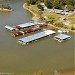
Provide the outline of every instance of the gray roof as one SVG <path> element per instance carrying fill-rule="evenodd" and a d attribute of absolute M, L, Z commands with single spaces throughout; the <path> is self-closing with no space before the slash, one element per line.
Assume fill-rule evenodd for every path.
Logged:
<path fill-rule="evenodd" d="M 5 28 L 11 31 L 15 29 L 16 28 L 14 28 L 10 26 L 7 26 L 6 24 Z"/>
<path fill-rule="evenodd" d="M 21 41 L 24 43 L 25 43 L 38 39 L 46 36 L 52 34 L 57 33 L 55 31 L 49 30 L 45 30 L 45 31 L 31 35 L 20 39 L 18 40 Z"/>
<path fill-rule="evenodd" d="M 70 31 L 63 29 L 59 29 L 58 32 L 64 33 L 68 33 Z"/>
<path fill-rule="evenodd" d="M 65 34 L 60 34 L 56 36 L 55 37 L 55 38 L 63 40 L 69 38 L 70 38 L 70 36 Z"/>
<path fill-rule="evenodd" d="M 21 28 L 25 27 L 32 26 L 35 24 L 33 23 L 27 23 L 18 25 L 17 26 L 23 27 Z"/>
<path fill-rule="evenodd" d="M 18 25 L 16 26 L 19 26 L 23 28 L 23 27 L 34 26 L 36 24 L 43 24 L 43 22 L 36 20 L 34 21 L 30 21 L 30 22 Z"/>

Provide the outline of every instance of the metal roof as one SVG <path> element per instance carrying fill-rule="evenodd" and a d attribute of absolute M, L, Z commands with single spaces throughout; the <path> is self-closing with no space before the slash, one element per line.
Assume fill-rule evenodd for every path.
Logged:
<path fill-rule="evenodd" d="M 48 35 L 56 33 L 55 31 L 49 30 L 45 30 L 45 31 L 35 34 L 29 36 L 19 39 L 19 41 L 22 41 L 24 43 L 30 42 L 31 41 L 36 40 L 40 38 L 44 37 Z"/>
<path fill-rule="evenodd" d="M 70 38 L 70 36 L 65 34 L 60 34 L 56 36 L 55 37 L 55 38 L 63 40 L 67 38 Z"/>
<path fill-rule="evenodd" d="M 58 32 L 63 33 L 68 33 L 69 31 L 64 29 L 60 29 L 59 31 L 58 29 Z"/>
<path fill-rule="evenodd" d="M 19 26 L 23 28 L 24 27 L 32 26 L 36 24 L 43 24 L 43 22 L 36 20 L 34 21 L 30 21 L 30 22 L 18 25 L 16 26 Z"/>
<path fill-rule="evenodd" d="M 21 28 L 26 27 L 36 25 L 33 23 L 27 23 L 18 25 L 17 26 L 23 27 Z"/>
<path fill-rule="evenodd" d="M 5 28 L 12 31 L 12 30 L 16 29 L 10 26 L 7 26 L 6 24 Z"/>

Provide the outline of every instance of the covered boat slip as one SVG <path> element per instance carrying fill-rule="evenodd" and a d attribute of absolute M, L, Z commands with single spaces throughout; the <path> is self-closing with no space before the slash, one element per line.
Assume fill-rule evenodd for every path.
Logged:
<path fill-rule="evenodd" d="M 17 27 L 24 28 L 36 25 L 33 23 L 24 23 L 26 24 L 22 24 L 15 26 Z"/>
<path fill-rule="evenodd" d="M 10 26 L 6 25 L 5 28 L 10 31 L 15 31 L 19 29 L 22 29 L 27 28 L 32 26 L 36 26 L 36 24 L 40 24 L 43 28 L 43 26 L 48 26 L 42 22 L 38 21 L 30 21 L 30 22 L 22 24 L 21 24 L 14 26 Z"/>
<path fill-rule="evenodd" d="M 37 21 L 30 21 L 30 22 L 22 24 L 16 26 L 16 28 L 20 28 L 18 29 L 22 28 L 25 28 L 33 26 L 36 24 L 43 24 L 43 22 Z"/>
<path fill-rule="evenodd" d="M 39 39 L 44 37 L 57 33 L 55 31 L 49 30 L 43 30 L 45 31 L 35 34 L 22 38 L 17 41 L 22 44 L 23 44 L 23 45 L 28 43 Z"/>
<path fill-rule="evenodd" d="M 10 31 L 15 31 L 15 28 L 14 28 L 10 26 L 7 26 L 6 24 L 5 28 Z"/>
<path fill-rule="evenodd" d="M 62 41 L 72 38 L 68 35 L 64 34 L 59 34 L 61 35 L 54 36 L 54 39 L 58 41 L 58 42 L 62 42 Z"/>

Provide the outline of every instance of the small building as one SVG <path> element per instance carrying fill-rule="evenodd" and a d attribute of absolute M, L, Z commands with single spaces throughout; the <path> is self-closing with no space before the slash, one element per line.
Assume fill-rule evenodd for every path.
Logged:
<path fill-rule="evenodd" d="M 48 25 L 46 24 L 36 24 L 36 26 L 40 27 L 44 27 Z"/>
<path fill-rule="evenodd" d="M 65 29 L 61 29 L 56 32 L 60 33 L 69 33 L 69 31 Z"/>
<path fill-rule="evenodd" d="M 64 34 L 60 34 L 56 36 L 54 36 L 54 39 L 58 41 L 58 42 L 62 42 L 62 41 L 72 38 L 68 35 Z"/>
<path fill-rule="evenodd" d="M 7 26 L 6 24 L 5 28 L 10 31 L 15 31 L 15 28 L 10 26 Z"/>
<path fill-rule="evenodd" d="M 54 9 L 54 12 L 58 14 L 61 14 L 63 11 L 64 10 Z"/>
<path fill-rule="evenodd" d="M 47 8 L 44 3 L 41 3 L 42 7 L 43 5 L 44 10 L 47 10 Z"/>
<path fill-rule="evenodd" d="M 54 9 L 54 12 L 58 14 L 64 15 L 68 15 L 69 13 L 63 10 L 58 9 Z"/>

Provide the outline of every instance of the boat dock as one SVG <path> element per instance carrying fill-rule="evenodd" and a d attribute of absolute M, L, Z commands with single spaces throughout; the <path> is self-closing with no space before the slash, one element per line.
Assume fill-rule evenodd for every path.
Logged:
<path fill-rule="evenodd" d="M 62 42 L 62 41 L 72 38 L 68 35 L 64 34 L 60 34 L 56 36 L 54 36 L 54 39 L 58 41 L 58 42 Z"/>
<path fill-rule="evenodd" d="M 10 31 L 15 31 L 15 28 L 10 26 L 7 26 L 6 24 L 5 28 Z"/>
<path fill-rule="evenodd" d="M 28 33 L 30 33 L 41 30 L 41 28 L 39 27 L 35 27 L 33 28 L 21 31 L 13 32 L 12 34 L 14 37 L 27 34 Z"/>
<path fill-rule="evenodd" d="M 18 25 L 15 26 L 16 29 L 22 29 L 33 26 L 37 24 L 44 24 L 43 22 L 37 21 L 30 21 L 30 22 Z M 43 25 L 43 26 L 44 26 L 45 25 Z"/>
<path fill-rule="evenodd" d="M 55 34 L 57 32 L 50 30 L 45 30 L 42 32 L 38 33 L 25 37 L 18 40 L 18 43 L 22 43 L 20 44 L 24 45 L 37 40 L 45 37 L 48 36 Z"/>
<path fill-rule="evenodd" d="M 5 28 L 10 31 L 15 31 L 26 28 L 34 26 L 35 28 L 35 26 L 44 27 L 48 25 L 44 23 L 39 21 L 31 21 L 23 24 L 12 26 L 10 26 L 6 25 Z"/>
<path fill-rule="evenodd" d="M 33 23 L 27 23 L 23 24 L 17 25 L 14 27 L 17 29 L 22 29 L 33 26 L 36 24 Z"/>

